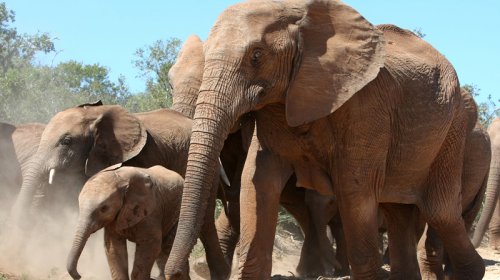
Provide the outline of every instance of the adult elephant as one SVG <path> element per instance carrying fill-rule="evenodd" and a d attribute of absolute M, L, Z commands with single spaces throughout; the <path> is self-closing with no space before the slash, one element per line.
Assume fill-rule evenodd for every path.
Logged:
<path fill-rule="evenodd" d="M 191 135 L 192 121 L 177 112 L 167 109 L 163 109 L 143 113 L 131 114 L 120 106 L 116 105 L 103 105 L 99 102 L 94 104 L 86 104 L 60 112 L 53 117 L 47 125 L 42 135 L 39 146 L 29 163 L 28 169 L 23 179 L 23 183 L 13 209 L 13 219 L 21 224 L 31 223 L 29 210 L 38 185 L 43 182 L 52 182 L 60 178 L 82 178 L 81 185 L 69 186 L 79 191 L 88 177 L 109 166 L 119 163 L 124 165 L 147 168 L 156 165 L 161 165 L 182 175 L 185 175 L 189 143 Z M 207 215 L 203 223 L 204 227 L 200 237 L 207 251 L 207 257 L 212 275 L 212 279 L 224 279 L 228 277 L 229 269 L 224 262 L 222 253 L 217 238 L 214 224 L 213 215 Z M 218 185 L 218 177 L 214 176 L 208 184 Z M 210 199 L 211 203 L 207 207 L 213 211 L 215 199 Z M 77 197 L 67 199 L 76 205 Z M 216 197 L 214 192 L 211 196 Z"/>
<path fill-rule="evenodd" d="M 489 241 L 489 247 L 499 250 L 500 248 L 500 167 L 500 118 L 496 118 L 487 130 L 491 140 L 491 153 L 492 151 L 491 162 L 487 187 L 486 196 L 481 216 L 476 226 L 473 238 L 473 243 L 475 247 L 479 247 L 485 232 L 489 225 L 490 236 Z"/>
<path fill-rule="evenodd" d="M 343 249 L 345 242 L 340 227 L 332 229 L 337 246 L 337 260 L 327 236 L 327 226 L 331 220 L 331 225 L 341 223 L 337 213 L 335 200 L 330 196 L 322 196 L 315 191 L 296 188 L 296 179 L 293 175 L 288 181 L 281 195 L 280 204 L 297 220 L 303 231 L 305 236 L 300 259 L 297 268 L 297 275 L 303 277 L 331 276 L 335 271 L 336 275 L 349 275 L 349 265 Z M 217 230 L 220 243 L 228 264 L 231 265 L 234 253 L 239 236 L 240 224 L 240 186 L 241 176 L 248 149 L 253 133 L 255 119 L 249 114 L 242 117 L 232 129 L 225 141 L 220 156 L 222 164 L 227 173 L 230 185 L 224 184 L 223 193 L 219 194 L 227 204 L 225 208 L 216 221 Z M 169 72 L 169 77 L 173 90 L 172 94 L 173 100 L 172 109 L 181 113 L 189 118 L 193 118 L 203 73 L 204 65 L 203 43 L 198 36 L 192 35 L 186 40 L 181 49 L 175 63 Z M 197 271 L 203 271 L 203 263 L 198 263 L 193 267 Z"/>
<path fill-rule="evenodd" d="M 349 260 L 354 278 L 375 278 L 380 265 L 377 241 L 377 209 L 379 203 L 393 203 L 394 214 L 410 219 L 407 208 L 416 205 L 426 220 L 443 239 L 457 278 L 480 279 L 484 273 L 484 264 L 468 238 L 461 215 L 461 178 L 466 126 L 458 79 L 452 66 L 441 54 L 413 33 L 391 25 L 373 26 L 352 8 L 338 1 L 251 1 L 231 6 L 219 16 L 204 46 L 205 58 L 204 73 L 196 108 L 178 230 L 166 271 L 173 279 L 190 253 L 206 211 L 204 204 L 211 190 L 200 183 L 213 180 L 217 169 L 218 157 L 225 139 L 240 116 L 253 110 L 256 120 L 256 131 L 251 143 L 242 176 L 239 278 L 266 279 L 271 273 L 272 247 L 280 194 L 290 175 L 295 171 L 298 185 L 314 189 L 323 194 L 336 194 L 346 236 Z M 416 254 L 390 240 L 391 256 L 400 255 L 411 263 L 416 261 Z M 391 267 L 393 277 L 404 277 L 412 268 L 405 267 L 407 261 Z M 399 240 L 401 245 L 414 240 Z M 404 238 L 412 234 L 400 234 Z"/>
<path fill-rule="evenodd" d="M 22 183 L 22 173 L 26 172 L 27 164 L 30 158 L 37 150 L 42 133 L 46 125 L 39 123 L 22 124 L 17 126 L 10 124 L 0 122 L 0 182 L 1 188 L 2 208 L 8 210 L 12 201 L 19 190 Z"/>

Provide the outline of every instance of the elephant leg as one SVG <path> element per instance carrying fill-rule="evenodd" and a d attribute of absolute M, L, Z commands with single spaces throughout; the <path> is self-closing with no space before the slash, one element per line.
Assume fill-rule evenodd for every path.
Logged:
<path fill-rule="evenodd" d="M 202 228 L 200 235 L 200 239 L 202 242 L 205 249 L 207 263 L 210 271 L 210 275 L 211 279 L 216 280 L 224 280 L 229 278 L 230 274 L 230 268 L 228 263 L 227 263 L 221 248 L 217 234 L 217 230 L 215 226 L 214 216 L 215 206 L 215 200 L 216 192 L 217 188 L 215 186 L 212 193 L 208 203 L 207 211 Z M 218 178 L 216 178 L 215 184 L 218 184 Z"/>
<path fill-rule="evenodd" d="M 237 210 L 233 208 L 237 207 L 232 203 L 228 203 L 228 209 L 233 209 L 237 211 L 234 211 L 229 210 L 228 212 L 233 212 L 233 213 L 227 215 L 223 210 L 218 218 L 217 217 L 216 224 L 217 236 L 218 236 L 223 255 L 226 262 L 229 266 L 231 268 L 234 255 L 239 238 L 239 203 L 238 201 Z M 234 212 L 238 213 L 238 217 L 234 217 Z M 232 220 L 236 220 L 237 218 L 237 222 L 232 222 Z"/>
<path fill-rule="evenodd" d="M 155 262 L 161 253 L 161 239 L 160 235 L 154 237 L 146 239 L 136 243 L 136 249 L 134 259 L 133 267 L 131 275 L 131 280 L 139 280 L 150 279 L 151 270 Z"/>
<path fill-rule="evenodd" d="M 159 280 L 164 280 L 166 279 L 165 274 L 165 269 L 166 263 L 168 259 L 168 254 L 166 254 L 162 251 L 156 260 L 156 263 L 159 271 L 159 275 L 154 279 Z"/>
<path fill-rule="evenodd" d="M 452 124 L 439 152 L 431 166 L 422 198 L 418 206 L 424 218 L 428 223 L 428 229 L 427 236 L 435 231 L 440 238 L 451 262 L 455 279 L 482 279 L 485 272 L 485 267 L 482 258 L 476 251 L 470 240 L 462 217 L 461 196 L 462 173 L 464 142 L 459 139 L 464 139 L 463 134 L 465 130 L 464 125 L 461 119 L 456 119 Z"/>
<path fill-rule="evenodd" d="M 231 269 L 233 257 L 239 239 L 240 231 L 240 204 L 239 200 L 240 192 L 240 182 L 236 184 L 232 184 L 226 192 L 227 204 L 227 213 L 222 211 L 216 222 L 217 233 L 222 251 L 224 255 L 225 259 Z"/>
<path fill-rule="evenodd" d="M 499 195 L 496 205 L 493 215 L 493 216 L 490 223 L 489 230 L 490 235 L 489 244 L 490 247 L 496 250 L 500 250 L 500 197 Z"/>
<path fill-rule="evenodd" d="M 415 234 L 415 225 L 417 222 L 417 212 L 414 205 L 384 203 L 386 204 L 381 204 L 381 208 L 387 221 L 387 227 L 389 239 L 389 247 L 391 274 L 391 279 L 420 279 L 419 269 L 416 252 L 417 246 L 417 242 Z"/>
<path fill-rule="evenodd" d="M 309 216 L 308 210 L 304 202 L 305 190 L 304 188 L 300 188 L 295 185 L 297 181 L 295 175 L 292 175 L 286 184 L 281 194 L 280 199 L 280 203 L 294 218 L 298 223 L 301 228 L 304 235 L 305 236 L 309 234 L 310 214 Z"/>
<path fill-rule="evenodd" d="M 366 195 L 366 191 L 357 194 L 351 193 L 348 198 L 340 196 L 339 201 L 339 208 L 343 223 L 344 231 L 350 234 L 345 234 L 349 261 L 354 279 L 374 279 L 378 273 L 381 266 L 381 262 L 380 255 L 378 251 L 377 228 L 377 216 L 378 206 L 374 195 Z M 349 184 L 342 184 L 346 186 Z"/>
<path fill-rule="evenodd" d="M 171 229 L 169 233 L 163 238 L 162 245 L 162 249 L 160 254 L 156 260 L 157 265 L 159 270 L 159 274 L 156 280 L 164 280 L 166 279 L 165 275 L 165 271 L 166 263 L 170 254 L 173 243 L 177 229 L 177 225 Z M 182 271 L 183 271 L 179 277 L 179 280 L 190 280 L 189 273 L 189 263 L 187 260 Z"/>
<path fill-rule="evenodd" d="M 385 175 L 385 156 L 370 148 L 374 143 L 368 144 L 366 139 L 359 137 L 350 137 L 351 141 L 342 148 L 335 151 L 333 167 L 329 174 L 335 174 L 331 179 L 338 204 L 347 246 L 347 251 L 353 279 L 378 279 L 383 277 L 380 275 L 381 259 L 378 246 L 378 210 L 377 191 L 383 187 Z M 387 141 L 383 138 L 379 138 L 380 142 Z M 363 161 L 358 155 L 363 155 Z M 365 150 L 360 147 L 367 147 Z"/>
<path fill-rule="evenodd" d="M 329 222 L 329 226 L 335 241 L 336 249 L 336 258 L 340 265 L 340 269 L 335 271 L 335 276 L 346 276 L 350 275 L 350 269 L 347 252 L 347 249 L 344 232 L 342 226 L 342 221 L 340 217 L 340 213 L 337 212 L 335 215 Z"/>
<path fill-rule="evenodd" d="M 443 255 L 443 245 L 441 239 L 437 235 L 435 231 L 427 225 L 421 238 L 418 245 L 418 258 L 421 275 L 423 279 L 444 279 L 444 272 L 442 267 Z"/>
<path fill-rule="evenodd" d="M 129 279 L 128 272 L 128 257 L 127 250 L 126 239 L 117 236 L 106 229 L 105 230 L 104 235 L 105 251 L 112 278 L 113 279 Z"/>
<path fill-rule="evenodd" d="M 336 259 L 332 246 L 327 235 L 327 224 L 331 217 L 337 209 L 337 205 L 333 203 L 334 200 L 332 196 L 324 196 L 313 190 L 305 190 L 305 202 L 309 210 L 312 222 L 310 232 L 313 234 L 309 234 L 306 238 L 315 240 L 313 241 L 314 247 L 307 249 L 308 253 L 307 258 L 309 259 L 310 271 L 307 271 L 304 276 L 312 277 L 323 276 L 332 276 L 336 270 L 340 269 L 340 265 Z M 306 247 L 306 242 L 304 242 L 303 248 Z"/>
<path fill-rule="evenodd" d="M 304 240 L 301 251 L 299 262 L 296 268 L 297 275 L 308 275 L 311 271 L 311 263 L 317 264 L 318 262 L 313 261 L 314 257 L 310 255 L 315 253 L 310 251 L 318 247 L 310 242 L 314 242 L 311 237 L 313 233 L 311 231 L 312 222 L 310 214 L 304 200 L 305 198 L 305 189 L 296 187 L 296 177 L 292 176 L 287 182 L 282 192 L 280 199 L 280 204 L 293 216 L 300 226 L 304 236 Z"/>
<path fill-rule="evenodd" d="M 272 253 L 277 220 L 280 196 L 285 184 L 292 174 L 291 166 L 284 162 L 278 157 L 265 148 L 261 148 L 259 143 L 254 136 L 246 159 L 244 171 L 242 175 L 240 199 L 241 211 L 239 270 L 239 279 L 269 279 L 272 267 Z"/>

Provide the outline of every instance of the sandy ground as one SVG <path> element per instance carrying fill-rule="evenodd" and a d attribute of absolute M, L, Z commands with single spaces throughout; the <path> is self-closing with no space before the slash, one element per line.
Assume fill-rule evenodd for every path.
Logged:
<path fill-rule="evenodd" d="M 67 252 L 68 242 L 61 240 L 60 245 L 64 248 L 57 248 L 53 247 L 49 248 L 30 246 L 33 250 L 44 250 L 44 254 L 31 255 L 29 264 L 20 260 L 26 256 L 22 253 L 14 254 L 0 254 L 0 280 L 69 280 L 72 278 L 66 273 L 65 266 L 65 254 L 60 252 Z M 302 242 L 285 233 L 277 236 L 275 242 L 275 246 L 273 260 L 273 275 L 281 275 L 286 277 L 275 276 L 273 279 L 299 279 L 294 277 L 295 267 L 298 263 Z M 97 235 L 90 239 L 82 256 L 79 265 L 79 272 L 83 275 L 82 279 L 110 279 L 102 243 L 102 235 Z M 500 251 L 496 252 L 486 246 L 488 240 L 485 240 L 478 251 L 483 258 L 486 266 L 486 274 L 484 279 L 496 280 L 500 279 Z M 191 265 L 192 270 L 191 275 L 191 279 L 196 280 L 203 279 L 196 274 L 193 270 L 193 265 Z M 198 245 L 193 254 L 199 256 L 204 254 Z M 130 244 L 129 249 L 130 262 L 132 260 L 134 247 Z M 195 257 L 192 257 L 191 264 L 195 263 Z M 320 279 L 335 279 L 333 278 L 317 278 Z M 157 271 L 153 271 L 153 275 L 156 275 Z M 349 277 L 341 278 L 342 279 L 349 279 Z M 232 267 L 236 267 L 235 263 Z"/>
<path fill-rule="evenodd" d="M 273 261 L 273 270 L 272 274 L 276 276 L 272 280 L 285 279 L 301 279 L 293 277 L 295 271 L 295 267 L 299 260 L 300 254 L 301 243 L 296 241 L 292 241 L 288 238 L 279 238 L 282 245 L 275 246 Z M 487 246 L 487 238 L 484 239 L 482 246 L 478 250 L 484 261 L 486 268 L 486 273 L 483 279 L 490 280 L 500 280 L 500 251 L 495 251 Z M 329 278 L 321 277 L 317 279 L 325 280 L 334 279 L 350 279 L 349 277 L 337 278 Z M 281 277 L 277 277 L 277 275 L 288 276 L 287 278 Z M 383 267 L 389 269 L 387 265 Z M 313 280 L 312 278 L 306 280 Z"/>

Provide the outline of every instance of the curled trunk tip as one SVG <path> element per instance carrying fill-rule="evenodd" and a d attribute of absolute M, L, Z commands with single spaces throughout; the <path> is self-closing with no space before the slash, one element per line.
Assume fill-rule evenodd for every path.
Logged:
<path fill-rule="evenodd" d="M 77 268 L 78 262 L 85 245 L 90 235 L 90 231 L 89 227 L 82 228 L 81 225 L 75 236 L 72 247 L 67 259 L 67 263 L 66 267 L 68 272 L 73 279 L 80 279 L 81 275 L 78 273 Z"/>

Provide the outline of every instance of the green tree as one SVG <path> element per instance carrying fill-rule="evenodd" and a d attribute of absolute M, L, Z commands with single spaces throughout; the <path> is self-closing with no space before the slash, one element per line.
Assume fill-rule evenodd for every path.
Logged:
<path fill-rule="evenodd" d="M 152 45 L 137 49 L 135 53 L 136 58 L 132 61 L 139 70 L 140 74 L 139 76 L 146 79 L 146 96 L 138 98 L 146 102 L 143 106 L 150 110 L 152 109 L 169 107 L 172 101 L 171 92 L 171 87 L 168 78 L 168 72 L 175 62 L 178 53 L 182 42 L 176 38 L 171 38 L 164 41 L 160 40 L 156 41 Z"/>
<path fill-rule="evenodd" d="M 7 9 L 5 2 L 1 2 L 0 5 L 0 74 L 3 75 L 16 64 L 30 63 L 38 52 L 49 53 L 55 51 L 54 43 L 51 37 L 46 33 L 32 35 L 22 34 L 18 34 L 17 30 L 9 25 L 15 21 L 15 12 Z"/>
<path fill-rule="evenodd" d="M 71 93 L 79 95 L 88 100 L 102 100 L 104 104 L 123 104 L 129 96 L 129 92 L 128 88 L 125 84 L 125 79 L 122 75 L 118 80 L 117 83 L 113 82 L 109 79 L 109 70 L 105 67 L 98 65 L 100 64 L 87 65 L 71 60 L 71 61 L 60 63 L 56 68 L 54 73 L 56 74 L 58 79 L 66 85 Z"/>
<path fill-rule="evenodd" d="M 55 67 L 26 65 L 26 66 L 9 69 L 5 75 L 0 77 L 0 116 L 0 120 L 13 123 L 40 122 L 46 122 L 59 111 L 84 103 L 102 100 L 104 104 L 125 104 L 130 95 L 123 79 L 119 79 L 117 83 L 110 81 L 107 68 L 96 65 L 86 65 L 72 61 L 59 64 Z"/>
<path fill-rule="evenodd" d="M 478 103 L 478 108 L 479 120 L 483 127 L 487 128 L 491 123 L 493 119 L 500 116 L 500 108 L 498 108 L 497 104 L 500 104 L 500 100 L 495 100 L 490 93 L 486 99 L 486 101 Z M 476 100 L 481 94 L 480 89 L 477 85 L 471 84 L 466 84 L 461 87 L 470 93 Z"/>
<path fill-rule="evenodd" d="M 33 60 L 37 53 L 51 53 L 56 51 L 51 38 L 48 34 L 25 35 L 19 35 L 16 29 L 9 25 L 15 21 L 15 13 L 7 9 L 5 3 L 1 2 L 0 8 L 0 120 L 14 123 L 37 122 L 46 122 L 57 112 L 79 104 L 95 101 L 99 99 L 106 104 L 125 104 L 130 95 L 124 78 L 120 77 L 116 83 L 109 79 L 109 70 L 97 64 L 87 65 L 74 61 L 63 62 L 55 67 L 35 64 Z"/>

